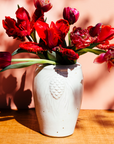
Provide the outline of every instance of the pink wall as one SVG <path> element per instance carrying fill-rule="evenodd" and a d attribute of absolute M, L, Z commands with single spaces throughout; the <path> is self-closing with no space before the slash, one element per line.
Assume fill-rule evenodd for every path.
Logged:
<path fill-rule="evenodd" d="M 93 64 L 93 61 L 96 56 L 93 54 L 89 53 L 85 55 L 80 57 L 78 61 L 79 62 L 81 63 L 84 77 L 84 89 L 82 105 L 82 109 L 114 109 L 114 67 L 109 73 L 107 69 L 105 64 L 96 65 L 98 64 Z M 36 66 L 31 66 L 31 67 L 20 69 L 12 70 L 8 70 L 2 73 L 0 73 L 0 108 L 29 108 L 34 107 L 34 104 L 32 96 L 32 82 L 34 70 Z M 77 8 L 80 12 L 80 16 L 78 22 L 74 25 L 79 26 L 85 28 L 90 25 L 94 25 L 99 22 L 101 22 L 105 24 L 111 24 L 114 28 L 114 0 L 109 0 L 111 1 L 105 0 L 51 0 L 52 4 L 53 2 L 53 8 L 45 15 L 49 18 L 48 19 L 49 24 L 51 20 L 55 21 L 60 18 L 62 18 L 62 11 L 65 6 L 68 6 Z M 15 18 L 15 12 L 17 9 L 17 4 L 21 5 L 19 6 L 24 6 L 29 12 L 31 15 L 33 12 L 34 8 L 32 0 L 0 0 L 0 21 L 6 16 L 10 16 L 14 18 Z M 8 37 L 5 33 L 5 31 L 2 27 L 2 22 L 0 22 L 0 47 L 0 51 L 4 51 L 4 50 L 12 52 L 17 48 L 20 42 Z M 21 54 L 14 57 L 34 57 L 34 55 L 27 54 L 27 55 L 23 54 Z"/>

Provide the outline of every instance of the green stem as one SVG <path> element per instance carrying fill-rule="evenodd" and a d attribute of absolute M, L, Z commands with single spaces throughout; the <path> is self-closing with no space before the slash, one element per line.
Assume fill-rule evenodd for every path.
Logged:
<path fill-rule="evenodd" d="M 13 59 L 10 61 L 15 62 L 26 62 L 24 61 L 29 62 L 36 62 L 40 64 L 46 64 L 46 63 L 55 65 L 58 64 L 54 61 L 43 59 L 37 59 L 33 58 L 35 59 L 30 58 L 32 59 L 28 58 L 24 58 L 22 59 Z"/>
<path fill-rule="evenodd" d="M 69 47 L 71 44 L 70 33 L 70 29 L 68 32 L 68 37 Z"/>

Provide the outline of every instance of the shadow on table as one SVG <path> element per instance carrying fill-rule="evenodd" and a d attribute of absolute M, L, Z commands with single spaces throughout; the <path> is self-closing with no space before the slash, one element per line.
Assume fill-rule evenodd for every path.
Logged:
<path fill-rule="evenodd" d="M 114 119 L 113 121 L 114 117 L 114 110 L 97 110 L 93 111 L 95 110 L 89 110 L 91 111 L 89 115 L 87 114 L 86 116 L 86 110 L 82 110 L 81 113 L 83 114 L 79 115 L 76 125 L 76 127 L 74 128 L 78 129 L 82 129 L 86 128 L 85 124 L 89 124 L 90 123 L 91 125 L 95 123 L 100 126 L 107 127 L 105 128 L 110 128 L 114 127 Z"/>
<path fill-rule="evenodd" d="M 114 127 L 114 121 L 110 119 L 114 119 L 114 111 L 112 110 L 105 110 L 105 116 L 103 113 L 94 115 L 95 120 L 94 121 L 98 123 L 100 125 L 108 128 L 109 126 L 109 128 Z"/>
<path fill-rule="evenodd" d="M 31 129 L 32 130 L 37 131 L 35 132 L 39 132 L 39 127 L 35 111 L 35 109 L 30 109 L 28 110 L 4 110 L 0 111 L 0 122 L 3 121 L 14 119 L 21 124 Z"/>

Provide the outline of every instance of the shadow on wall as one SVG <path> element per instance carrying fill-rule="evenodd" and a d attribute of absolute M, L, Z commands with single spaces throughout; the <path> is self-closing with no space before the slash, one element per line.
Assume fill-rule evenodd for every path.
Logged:
<path fill-rule="evenodd" d="M 32 100 L 32 94 L 31 90 L 27 89 L 28 90 L 24 90 L 25 82 L 26 74 L 26 70 L 22 76 L 21 81 L 20 87 L 16 92 L 17 82 L 17 78 L 15 77 L 11 74 L 6 78 L 4 76 L 1 81 L 1 92 L 3 93 L 0 93 L 0 109 L 11 109 L 11 99 L 12 99 L 18 110 L 19 109 L 28 109 L 28 107 L 30 104 Z M 10 98 L 9 96 L 10 94 Z"/>

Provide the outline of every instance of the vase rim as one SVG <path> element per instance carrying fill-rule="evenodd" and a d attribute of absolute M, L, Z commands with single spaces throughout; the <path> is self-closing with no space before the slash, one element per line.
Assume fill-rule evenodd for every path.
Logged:
<path fill-rule="evenodd" d="M 41 67 L 42 68 L 43 66 L 43 69 L 51 69 L 49 70 L 53 69 L 57 69 L 61 68 L 64 69 L 68 69 L 81 68 L 81 64 L 77 62 L 76 64 L 64 65 L 38 65 L 39 69 Z"/>

